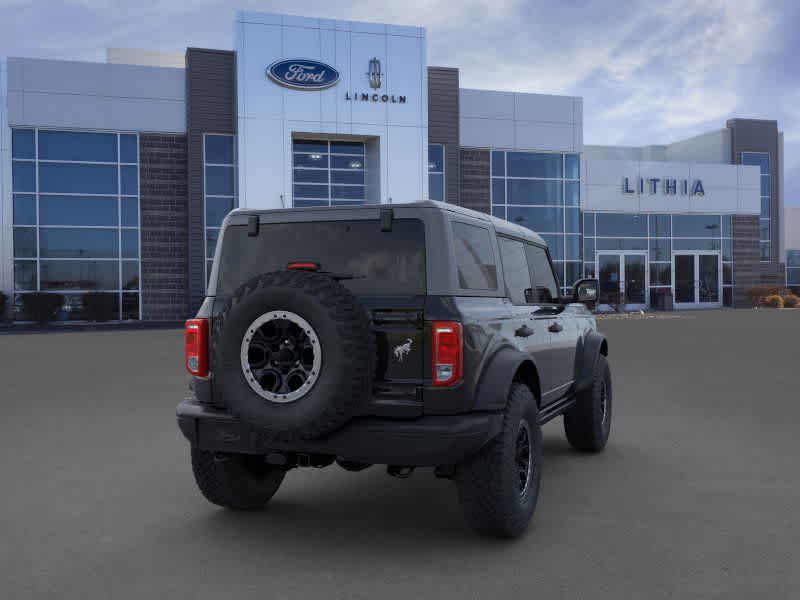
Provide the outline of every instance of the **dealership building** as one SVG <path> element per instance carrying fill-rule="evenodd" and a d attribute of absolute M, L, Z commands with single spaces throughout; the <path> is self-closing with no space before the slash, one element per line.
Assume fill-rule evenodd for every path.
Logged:
<path fill-rule="evenodd" d="M 430 198 L 456 204 L 522 224 L 540 233 L 548 244 L 564 289 L 583 276 L 600 278 L 604 303 L 633 309 L 749 306 L 748 289 L 759 286 L 782 287 L 800 273 L 800 241 L 783 222 L 783 136 L 776 121 L 732 118 L 722 128 L 671 144 L 639 147 L 591 146 L 583 143 L 583 98 L 460 88 L 458 68 L 428 66 L 425 28 L 242 12 L 236 16 L 233 51 L 190 48 L 181 54 L 109 49 L 105 64 L 7 57 L 0 64 L 0 284 L 17 319 L 25 319 L 23 295 L 37 291 L 56 292 L 64 297 L 58 320 L 85 320 L 84 295 L 96 291 L 115 295 L 118 319 L 179 320 L 192 313 L 201 303 L 222 218 L 234 207 L 259 209 L 401 203 Z"/>

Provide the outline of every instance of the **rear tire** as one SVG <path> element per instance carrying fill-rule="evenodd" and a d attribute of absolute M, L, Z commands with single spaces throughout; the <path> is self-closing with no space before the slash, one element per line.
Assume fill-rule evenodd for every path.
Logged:
<path fill-rule="evenodd" d="M 521 535 L 527 528 L 535 509 L 539 493 L 542 461 L 541 438 L 536 400 L 530 389 L 522 383 L 512 383 L 501 432 L 476 455 L 456 468 L 456 480 L 460 502 L 466 521 L 477 532 L 487 536 L 511 538 Z M 527 470 L 524 464 L 527 459 Z"/>
<path fill-rule="evenodd" d="M 262 456 L 254 455 L 220 453 L 192 448 L 191 459 L 195 480 L 203 496 L 210 502 L 219 506 L 240 510 L 262 509 L 277 491 L 285 475 L 284 471 L 265 463 Z"/>
<path fill-rule="evenodd" d="M 610 368 L 605 356 L 599 355 L 597 359 L 590 388 L 578 394 L 576 404 L 564 414 L 564 427 L 567 439 L 575 449 L 586 452 L 598 452 L 604 448 L 610 434 L 612 411 L 612 392 Z"/>

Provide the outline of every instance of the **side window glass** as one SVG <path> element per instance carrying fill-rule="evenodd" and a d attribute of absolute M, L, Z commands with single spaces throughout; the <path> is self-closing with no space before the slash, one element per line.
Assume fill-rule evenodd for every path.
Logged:
<path fill-rule="evenodd" d="M 558 296 L 558 285 L 555 278 L 550 260 L 543 248 L 534 245 L 526 244 L 526 252 L 531 272 L 531 276 L 533 283 L 533 294 L 532 302 L 537 303 L 552 303 L 557 302 Z"/>
<path fill-rule="evenodd" d="M 498 237 L 504 277 L 509 297 L 514 304 L 524 304 L 532 300 L 531 277 L 526 257 L 524 243 L 502 237 Z"/>
<path fill-rule="evenodd" d="M 497 268 L 490 240 L 489 230 L 484 228 L 463 223 L 453 222 L 452 226 L 454 237 L 454 246 L 456 262 L 458 271 L 459 285 L 462 289 L 481 290 L 497 290 Z"/>

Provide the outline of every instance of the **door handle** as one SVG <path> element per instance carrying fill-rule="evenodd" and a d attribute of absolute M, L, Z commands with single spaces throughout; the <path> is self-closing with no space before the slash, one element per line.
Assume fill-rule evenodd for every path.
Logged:
<path fill-rule="evenodd" d="M 534 330 L 526 325 L 522 325 L 522 326 L 515 330 L 515 336 L 524 338 L 528 337 L 534 333 Z"/>
<path fill-rule="evenodd" d="M 558 322 L 554 322 L 548 327 L 548 331 L 555 333 L 559 332 L 563 330 L 563 326 L 559 323 Z"/>

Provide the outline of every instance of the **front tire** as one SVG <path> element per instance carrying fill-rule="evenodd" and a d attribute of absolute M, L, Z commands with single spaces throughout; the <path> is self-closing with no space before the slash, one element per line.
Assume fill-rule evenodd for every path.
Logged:
<path fill-rule="evenodd" d="M 192 448 L 191 459 L 195 480 L 203 496 L 210 502 L 219 506 L 239 510 L 250 510 L 263 508 L 279 488 L 286 472 L 264 462 L 263 456 L 254 455 L 221 453 Z"/>
<path fill-rule="evenodd" d="M 505 414 L 502 431 L 476 455 L 457 467 L 456 480 L 460 502 L 466 521 L 477 532 L 487 536 L 511 538 L 521 535 L 527 528 L 535 509 L 539 494 L 542 458 L 542 440 L 536 400 L 530 389 L 522 383 L 512 383 Z"/>
<path fill-rule="evenodd" d="M 604 448 L 610 434 L 612 411 L 612 390 L 610 369 L 605 355 L 599 355 L 597 359 L 590 388 L 578 394 L 576 404 L 564 414 L 564 427 L 567 439 L 575 449 L 585 452 L 598 452 Z"/>

